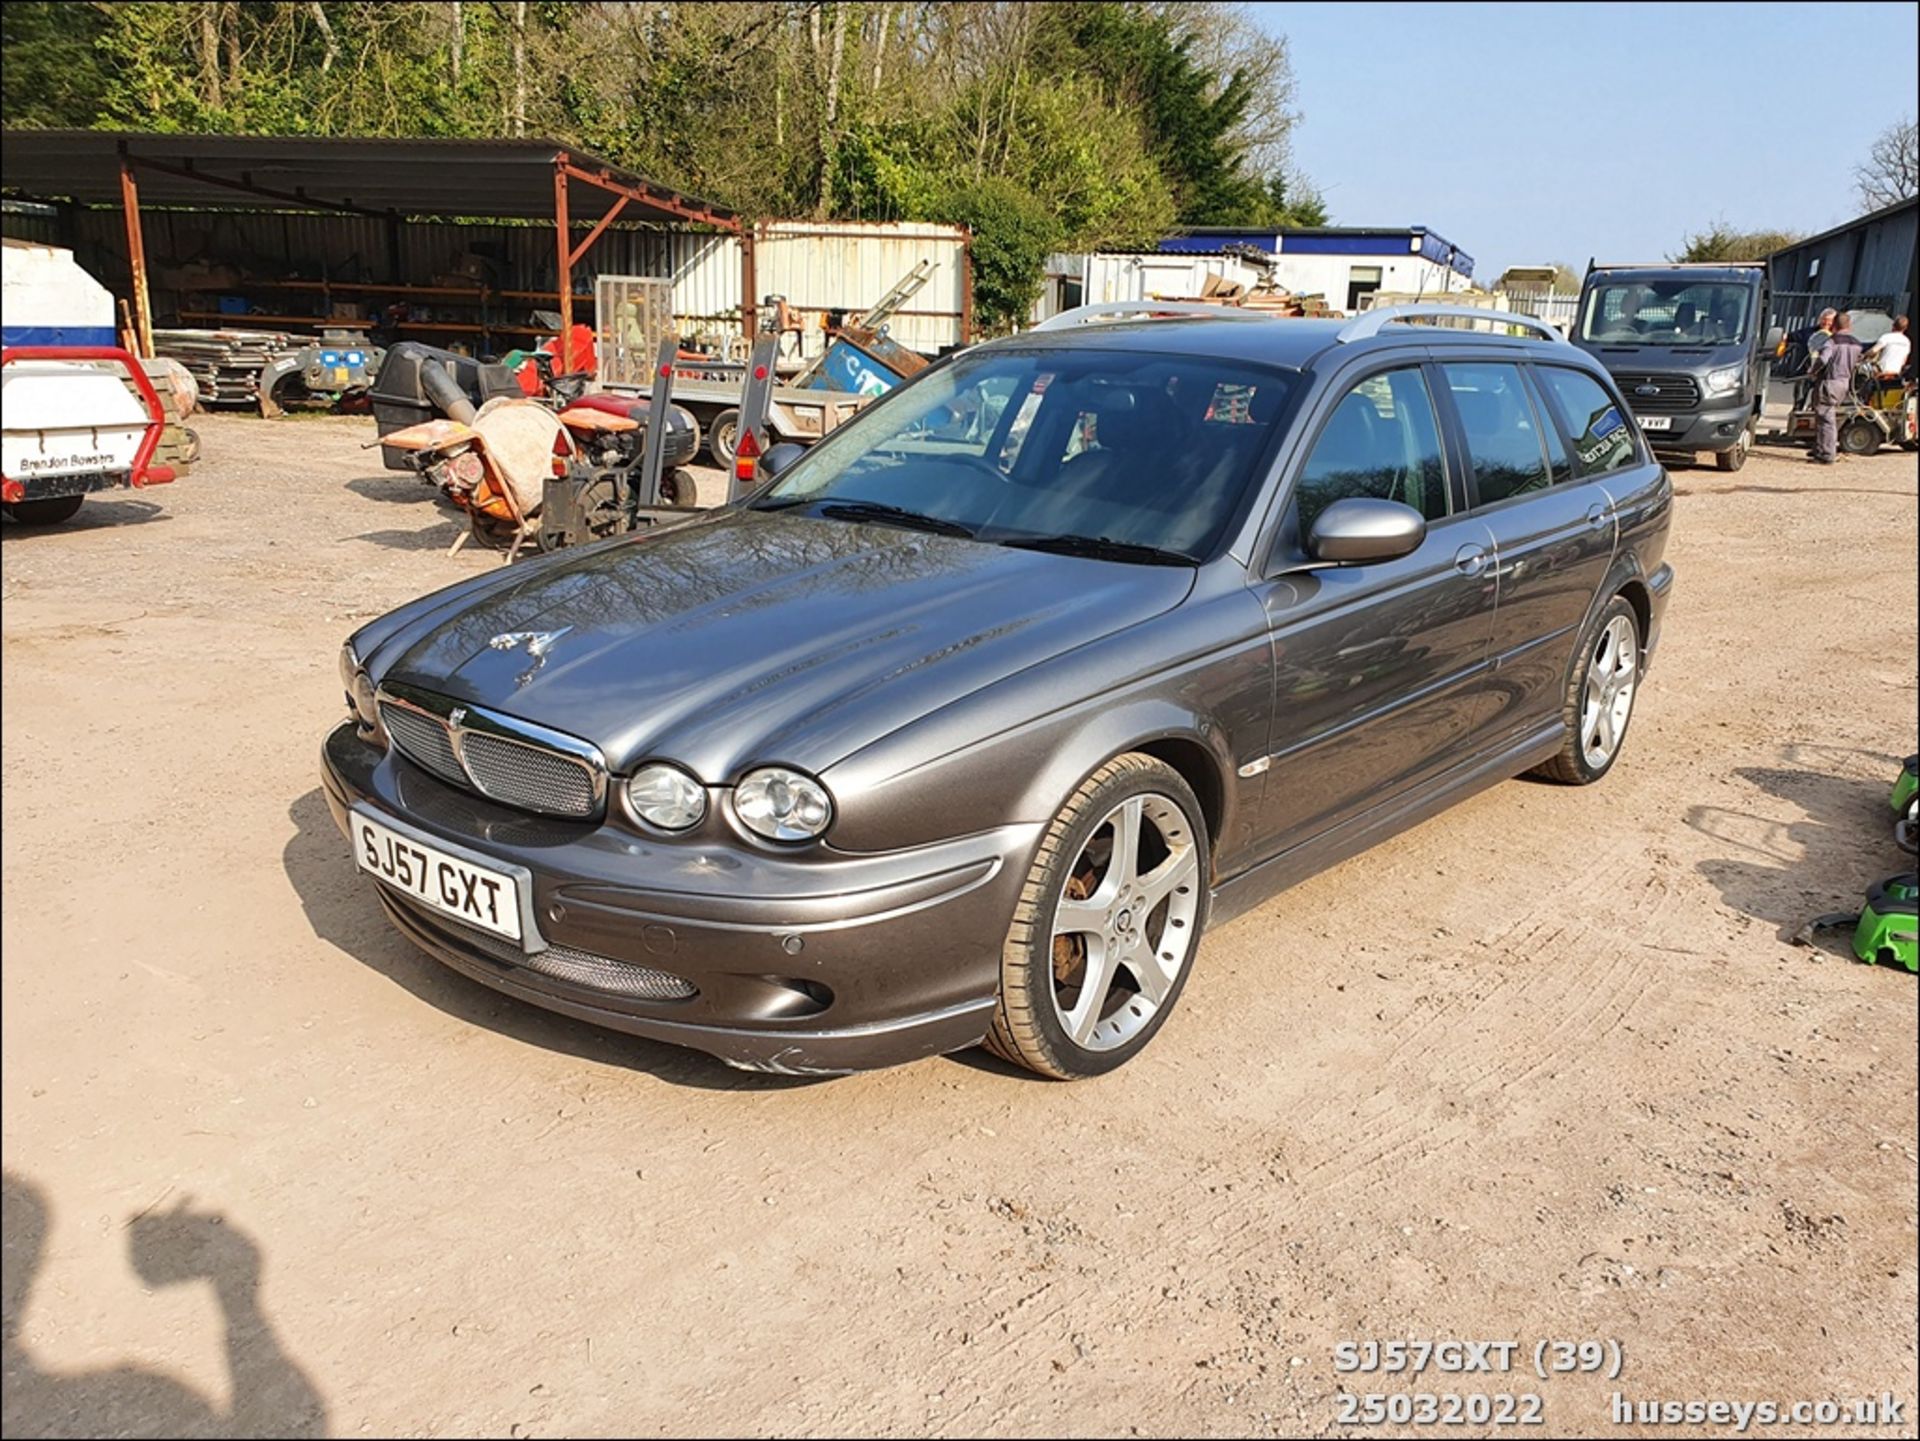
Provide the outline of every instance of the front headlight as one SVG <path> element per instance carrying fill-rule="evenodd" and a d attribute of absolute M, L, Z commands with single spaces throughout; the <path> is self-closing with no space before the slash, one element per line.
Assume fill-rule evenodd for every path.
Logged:
<path fill-rule="evenodd" d="M 733 804 L 740 821 L 752 832 L 770 840 L 796 841 L 813 839 L 824 833 L 832 819 L 832 802 L 825 788 L 807 776 L 782 767 L 768 767 L 751 772 L 735 786 Z"/>
<path fill-rule="evenodd" d="M 347 705 L 363 732 L 370 733 L 377 728 L 378 722 L 374 686 L 349 642 L 343 645 L 338 662 Z"/>
<path fill-rule="evenodd" d="M 628 801 L 636 815 L 646 823 L 668 831 L 685 830 L 698 823 L 705 814 L 706 796 L 704 788 L 691 777 L 673 767 L 661 763 L 641 767 L 626 783 Z"/>
<path fill-rule="evenodd" d="M 1708 373 L 1705 379 L 1705 394 L 1716 395 L 1733 393 L 1741 387 L 1745 367 L 1734 366 L 1715 370 Z"/>

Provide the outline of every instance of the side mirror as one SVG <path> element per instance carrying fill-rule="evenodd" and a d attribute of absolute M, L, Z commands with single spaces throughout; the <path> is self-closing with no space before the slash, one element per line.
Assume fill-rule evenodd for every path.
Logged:
<path fill-rule="evenodd" d="M 795 442 L 781 442 L 769 448 L 759 462 L 758 479 L 762 481 L 773 479 L 792 467 L 805 453 L 805 448 Z"/>
<path fill-rule="evenodd" d="M 1786 333 L 1783 327 L 1775 326 L 1766 331 L 1765 347 L 1768 351 L 1777 353 L 1783 344 Z"/>
<path fill-rule="evenodd" d="M 1426 537 L 1427 521 L 1418 511 L 1400 502 L 1370 498 L 1346 498 L 1331 503 L 1315 518 L 1306 541 L 1307 551 L 1316 562 L 1344 564 L 1366 564 L 1398 559 L 1418 549 Z"/>

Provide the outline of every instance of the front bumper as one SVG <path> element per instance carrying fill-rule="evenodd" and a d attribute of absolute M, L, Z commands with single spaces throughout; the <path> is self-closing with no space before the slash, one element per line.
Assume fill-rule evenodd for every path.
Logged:
<path fill-rule="evenodd" d="M 1744 400 L 1735 398 L 1690 414 L 1636 415 L 1649 446 L 1658 452 L 1726 451 L 1735 448 L 1743 431 L 1752 419 L 1752 406 Z M 1666 430 L 1646 429 L 1647 421 L 1669 421 L 1670 428 Z"/>
<path fill-rule="evenodd" d="M 595 1024 L 708 1052 L 735 1066 L 786 1073 L 835 1073 L 889 1065 L 973 1046 L 987 1031 L 996 995 L 1000 949 L 1041 826 L 1014 826 L 902 852 L 854 856 L 817 848 L 790 854 L 750 846 L 656 840 L 612 823 L 559 821 L 515 811 L 450 786 L 363 740 L 344 722 L 323 745 L 322 778 L 330 809 L 344 833 L 352 809 L 530 872 L 538 948 L 585 963 L 538 961 L 381 885 L 380 900 L 401 932 L 438 960 L 504 993 Z M 592 978 L 596 976 L 678 979 L 697 991 L 687 999 L 645 1000 Z"/>
<path fill-rule="evenodd" d="M 7 503 L 28 502 L 94 494 L 106 491 L 128 488 L 132 482 L 126 471 L 87 471 L 35 476 L 21 480 L 7 479 L 0 499 Z"/>

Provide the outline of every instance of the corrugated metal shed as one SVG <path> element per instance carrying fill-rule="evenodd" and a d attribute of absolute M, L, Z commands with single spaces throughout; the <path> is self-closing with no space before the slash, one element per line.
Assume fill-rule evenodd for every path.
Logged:
<path fill-rule="evenodd" d="M 283 212 L 217 212 L 175 209 L 144 212 L 144 234 L 158 314 L 170 321 L 181 308 L 212 307 L 223 290 L 252 291 L 239 275 L 337 283 L 343 296 L 357 284 L 480 283 L 501 291 L 548 292 L 546 299 L 502 295 L 493 318 L 506 324 L 531 325 L 534 310 L 553 310 L 556 264 L 552 226 L 410 221 L 394 226 L 369 216 Z M 812 326 L 803 333 L 803 355 L 812 356 L 823 347 L 817 322 L 825 309 L 869 306 L 924 257 L 937 263 L 929 283 L 892 323 L 892 335 L 911 348 L 930 352 L 961 342 L 969 282 L 968 234 L 964 227 L 924 224 L 788 222 L 762 226 L 757 251 L 758 291 L 784 295 Z M 674 282 L 673 307 L 683 336 L 735 337 L 741 330 L 741 251 L 738 236 L 616 225 L 604 233 L 575 274 L 576 289 L 588 288 L 599 273 L 669 278 Z M 128 267 L 123 219 L 114 209 L 70 209 L 57 219 L 46 207 L 8 207 L 0 217 L 6 236 L 71 246 L 80 265 L 118 290 Z M 315 305 L 320 296 L 310 289 L 276 298 L 283 309 Z"/>
<path fill-rule="evenodd" d="M 1920 199 L 1910 198 L 1783 249 L 1769 258 L 1770 285 L 1775 292 L 1840 295 L 1889 297 L 1896 312 L 1911 313 L 1916 291 L 1920 291 Z"/>
<path fill-rule="evenodd" d="M 34 198 L 63 198 L 85 205 L 116 206 L 120 203 L 122 158 L 135 162 L 143 206 L 192 206 L 203 209 L 258 209 L 263 202 L 406 216 L 474 214 L 531 218 L 553 215 L 553 165 L 561 157 L 615 181 L 644 198 L 629 199 L 628 218 L 668 223 L 692 219 L 737 228 L 735 212 L 669 188 L 560 142 L 536 137 L 468 139 L 249 135 L 10 129 L 0 134 L 0 171 L 8 188 Z M 615 203 L 612 194 L 596 191 L 581 196 L 577 216 L 596 219 Z"/>

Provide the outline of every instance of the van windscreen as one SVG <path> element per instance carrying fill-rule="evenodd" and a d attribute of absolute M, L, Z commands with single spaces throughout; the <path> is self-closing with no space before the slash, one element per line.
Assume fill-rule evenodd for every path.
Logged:
<path fill-rule="evenodd" d="M 1586 341 L 1607 344 L 1690 346 L 1738 343 L 1746 339 L 1752 288 L 1739 282 L 1674 280 L 1597 281 L 1589 289 L 1583 309 L 1581 335 Z"/>

